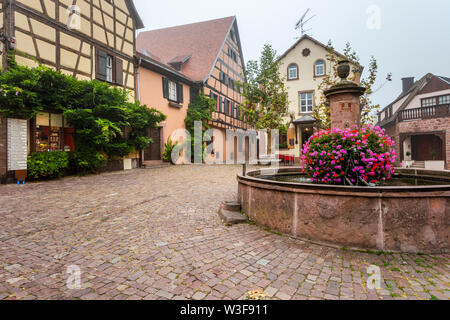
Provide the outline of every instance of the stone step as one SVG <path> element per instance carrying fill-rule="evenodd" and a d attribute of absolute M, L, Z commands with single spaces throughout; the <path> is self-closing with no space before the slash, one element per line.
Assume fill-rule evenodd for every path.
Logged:
<path fill-rule="evenodd" d="M 246 223 L 248 222 L 248 219 L 239 212 L 231 211 L 220 209 L 219 211 L 219 215 L 221 219 L 225 222 L 225 224 L 229 226 L 237 224 Z"/>
<path fill-rule="evenodd" d="M 168 163 L 152 164 L 145 164 L 145 162 L 142 166 L 143 169 L 153 169 L 166 168 L 170 166 L 170 164 Z"/>
<path fill-rule="evenodd" d="M 221 209 L 228 211 L 239 212 L 240 214 L 241 208 L 241 204 L 238 202 L 228 201 L 230 202 L 224 202 L 221 207 Z"/>

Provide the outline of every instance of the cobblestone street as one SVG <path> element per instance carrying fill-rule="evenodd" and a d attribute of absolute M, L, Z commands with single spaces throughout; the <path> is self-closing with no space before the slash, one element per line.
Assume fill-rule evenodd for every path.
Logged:
<path fill-rule="evenodd" d="M 330 248 L 307 243 L 269 232 L 251 224 L 226 227 L 216 213 L 222 201 L 236 199 L 237 187 L 236 174 L 242 170 L 240 166 L 185 166 L 104 174 L 95 176 L 73 177 L 55 181 L 17 185 L 0 186 L 0 299 L 246 299 L 248 291 L 261 290 L 271 299 L 418 299 L 448 300 L 450 296 L 450 269 L 448 255 L 439 256 L 358 252 Z M 366 285 L 368 277 L 367 268 L 372 264 L 381 267 L 382 290 L 369 290 Z M 76 265 L 81 269 L 81 289 L 69 289 L 67 267 Z"/>

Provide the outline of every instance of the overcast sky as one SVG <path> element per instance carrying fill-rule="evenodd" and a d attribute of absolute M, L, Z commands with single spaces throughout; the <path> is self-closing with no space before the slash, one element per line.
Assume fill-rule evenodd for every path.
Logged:
<path fill-rule="evenodd" d="M 281 54 L 292 45 L 300 34 L 294 27 L 299 18 L 306 9 L 310 8 L 315 16 L 307 26 L 313 29 L 307 33 L 325 44 L 330 38 L 338 51 L 342 50 L 346 42 L 350 42 L 359 55 L 363 65 L 367 65 L 371 54 L 377 58 L 379 66 L 379 75 L 375 90 L 383 85 L 386 76 L 390 71 L 393 75 L 393 81 L 381 88 L 373 97 L 374 102 L 384 107 L 401 93 L 401 78 L 413 76 L 417 79 L 429 72 L 439 75 L 450 77 L 450 0 L 444 0 L 316 0 L 312 1 L 300 0 L 228 0 L 224 1 L 202 0 L 166 0 L 162 1 L 134 0 L 147 30 L 173 26 L 236 15 L 244 54 L 245 61 L 258 58 L 264 44 L 269 43 Z"/>

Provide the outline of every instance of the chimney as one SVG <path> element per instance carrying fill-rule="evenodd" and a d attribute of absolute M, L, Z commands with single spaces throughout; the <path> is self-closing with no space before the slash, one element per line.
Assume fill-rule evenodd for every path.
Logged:
<path fill-rule="evenodd" d="M 402 78 L 403 88 L 403 93 L 406 93 L 414 84 L 414 77 L 408 77 L 406 78 Z"/>

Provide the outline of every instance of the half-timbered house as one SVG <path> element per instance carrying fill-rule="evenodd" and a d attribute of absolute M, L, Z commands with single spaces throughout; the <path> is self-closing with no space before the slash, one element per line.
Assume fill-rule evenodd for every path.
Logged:
<path fill-rule="evenodd" d="M 216 100 L 216 109 L 209 124 L 214 129 L 221 132 L 222 139 L 214 139 L 213 156 L 217 159 L 228 161 L 235 159 L 237 153 L 244 149 L 242 143 L 236 143 L 226 146 L 226 130 L 246 130 L 250 127 L 243 118 L 239 107 L 243 100 L 238 83 L 245 81 L 244 60 L 236 16 L 167 28 L 142 32 L 137 37 L 137 52 L 142 54 L 191 79 L 199 91 Z M 163 96 L 162 86 L 155 87 L 142 78 L 140 82 L 140 91 L 147 91 L 158 90 L 156 94 L 147 96 Z M 143 96 L 142 103 L 159 109 L 160 105 L 154 101 L 148 100 Z M 169 116 L 166 122 L 175 121 L 181 123 L 178 118 Z M 171 132 L 166 132 L 166 138 L 170 137 Z M 177 113 L 185 114 L 181 108 Z M 141 74 L 146 72 L 143 66 Z M 165 98 L 169 101 L 170 97 Z"/>
<path fill-rule="evenodd" d="M 40 63 L 82 80 L 98 79 L 126 89 L 130 91 L 130 99 L 135 100 L 136 90 L 135 39 L 136 30 L 144 27 L 132 0 L 0 0 L 0 38 L 3 42 L 0 46 L 2 70 L 8 69 L 7 51 L 13 50 L 18 64 L 34 67 Z M 61 115 L 47 110 L 28 122 L 29 131 L 28 152 L 60 150 L 73 149 L 70 128 L 65 128 L 65 122 Z M 7 147 L 7 119 L 0 119 L 0 177 L 5 175 L 8 170 L 7 165 L 8 152 Z"/>

